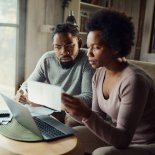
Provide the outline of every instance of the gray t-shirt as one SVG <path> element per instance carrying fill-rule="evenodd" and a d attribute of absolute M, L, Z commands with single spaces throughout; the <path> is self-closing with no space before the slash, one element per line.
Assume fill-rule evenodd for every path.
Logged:
<path fill-rule="evenodd" d="M 54 51 L 50 51 L 45 53 L 40 59 L 37 64 L 36 67 L 32 73 L 29 77 L 22 85 L 23 88 L 27 89 L 27 82 L 30 81 L 46 82 L 53 85 L 61 86 L 62 89 L 67 93 L 78 97 L 90 106 L 91 106 L 92 100 L 92 86 L 91 88 L 92 77 L 94 73 L 94 71 L 90 65 L 86 54 L 87 51 L 84 49 L 80 49 L 78 55 L 75 60 L 75 64 L 71 68 L 65 69 L 62 68 L 58 59 L 56 56 Z"/>

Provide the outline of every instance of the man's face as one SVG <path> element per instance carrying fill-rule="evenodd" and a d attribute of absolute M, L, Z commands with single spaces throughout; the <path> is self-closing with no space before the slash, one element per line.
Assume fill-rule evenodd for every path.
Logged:
<path fill-rule="evenodd" d="M 73 34 L 70 33 L 56 33 L 53 38 L 53 44 L 54 50 L 58 59 L 59 59 L 61 64 L 63 68 L 68 68 L 73 66 L 74 62 L 75 59 L 78 54 L 79 49 L 78 44 L 78 38 L 71 35 Z"/>

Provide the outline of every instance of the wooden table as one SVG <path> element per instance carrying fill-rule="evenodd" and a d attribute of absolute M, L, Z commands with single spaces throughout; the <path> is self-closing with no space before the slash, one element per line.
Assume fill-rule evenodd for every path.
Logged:
<path fill-rule="evenodd" d="M 24 142 L 12 140 L 3 136 L 0 133 L 0 155 L 37 155 L 61 155 L 59 154 L 69 155 L 71 151 L 73 151 L 75 148 L 77 144 L 77 137 L 74 135 L 63 138 L 61 138 L 57 140 L 45 142 Z M 8 109 L 8 108 L 0 96 L 0 108 L 1 110 L 5 110 Z"/>
<path fill-rule="evenodd" d="M 72 136 L 67 137 L 52 141 L 46 142 L 22 142 L 9 139 L 1 135 L 0 136 L 0 155 L 61 155 L 59 154 L 69 155 L 70 152 L 75 149 L 75 148 L 77 144 L 77 140 L 76 136 L 72 135 Z"/>

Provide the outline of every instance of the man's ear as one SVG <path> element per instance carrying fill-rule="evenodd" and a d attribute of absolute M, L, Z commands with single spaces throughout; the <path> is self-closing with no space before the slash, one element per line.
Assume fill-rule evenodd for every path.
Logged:
<path fill-rule="evenodd" d="M 78 41 L 78 45 L 80 49 L 82 45 L 82 40 L 79 36 Z"/>
<path fill-rule="evenodd" d="M 54 48 L 54 44 L 52 42 L 52 51 Z"/>

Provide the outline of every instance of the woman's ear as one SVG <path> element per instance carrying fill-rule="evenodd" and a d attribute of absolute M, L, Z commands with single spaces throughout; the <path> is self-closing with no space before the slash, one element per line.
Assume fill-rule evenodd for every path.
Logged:
<path fill-rule="evenodd" d="M 80 49 L 82 45 L 82 40 L 79 36 L 78 41 L 78 45 Z"/>
<path fill-rule="evenodd" d="M 114 50 L 114 55 L 119 55 L 119 51 L 118 50 Z"/>
<path fill-rule="evenodd" d="M 114 50 L 114 53 L 115 57 L 121 57 L 120 52 L 118 50 Z"/>

